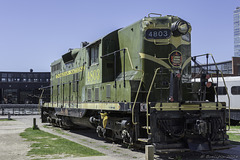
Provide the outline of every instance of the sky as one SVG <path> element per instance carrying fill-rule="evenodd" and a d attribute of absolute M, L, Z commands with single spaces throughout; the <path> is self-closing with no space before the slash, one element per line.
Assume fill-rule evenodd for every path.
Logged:
<path fill-rule="evenodd" d="M 115 30 L 129 25 L 145 17 L 150 13 L 158 13 L 163 15 L 175 15 L 189 22 L 192 27 L 192 55 L 197 55 L 207 53 L 212 53 L 216 61 L 219 62 L 230 60 L 234 56 L 233 19 L 233 13 L 236 7 L 240 6 L 240 0 L 117 0 L 26 0 L 0 0 L 0 71 L 28 72 L 31 69 L 37 72 L 49 72 L 51 63 L 59 58 L 68 51 L 69 48 L 79 48 L 82 41 L 92 42 Z"/>

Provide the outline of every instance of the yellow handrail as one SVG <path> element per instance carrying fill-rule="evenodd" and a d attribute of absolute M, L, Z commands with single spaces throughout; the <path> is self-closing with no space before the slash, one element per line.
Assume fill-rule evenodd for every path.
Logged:
<path fill-rule="evenodd" d="M 144 71 L 143 70 L 139 70 L 134 68 L 133 65 L 130 54 L 128 48 L 125 48 L 127 52 L 129 61 L 131 66 L 131 69 L 135 71 L 138 71 L 142 72 L 142 75 L 138 88 L 135 98 L 134 103 L 132 109 L 132 123 L 135 125 L 138 123 L 134 121 L 134 111 L 137 99 L 140 91 L 144 76 Z"/>
<path fill-rule="evenodd" d="M 147 130 L 147 134 L 151 135 L 151 133 L 149 131 L 149 118 L 148 120 L 149 114 L 148 104 L 149 106 L 148 102 L 149 103 L 148 101 L 152 87 L 156 77 L 157 73 L 160 68 L 160 67 L 156 69 L 154 75 L 150 86 L 149 89 L 146 99 L 146 106 L 147 104 L 146 111 L 146 120 Z"/>
<path fill-rule="evenodd" d="M 134 112 L 135 106 L 138 96 L 141 86 L 144 76 L 144 72 L 143 72 L 141 80 L 138 88 L 136 96 L 134 102 L 132 109 L 132 123 L 135 125 L 138 123 L 134 121 Z"/>
<path fill-rule="evenodd" d="M 210 55 L 211 56 L 217 70 L 220 71 L 221 75 L 224 85 L 225 89 L 227 93 L 228 101 L 228 105 L 229 113 L 228 111 L 229 116 L 228 121 L 228 127 L 227 131 L 231 130 L 230 129 L 230 107 L 231 109 L 230 104 L 230 97 L 227 89 L 225 80 L 223 74 L 223 72 L 222 71 L 218 69 L 216 62 L 212 54 L 210 53 L 205 54 L 203 55 Z M 216 90 L 215 92 L 218 97 Z"/>
<path fill-rule="evenodd" d="M 214 89 L 215 95 L 219 96 L 218 95 L 218 94 L 215 87 L 213 87 Z M 213 83 L 213 77 L 211 73 L 211 80 Z"/>
<path fill-rule="evenodd" d="M 228 102 L 229 106 L 228 104 L 229 113 L 228 111 L 229 116 L 228 120 L 229 122 L 228 123 L 228 127 L 227 131 L 231 130 L 230 129 L 230 97 L 227 89 L 225 80 L 223 74 L 223 72 L 222 71 L 218 69 L 216 62 L 212 54 L 210 53 L 207 54 L 211 55 L 212 59 L 214 62 L 215 66 L 218 71 L 220 71 L 223 82 L 227 93 L 228 98 Z"/>

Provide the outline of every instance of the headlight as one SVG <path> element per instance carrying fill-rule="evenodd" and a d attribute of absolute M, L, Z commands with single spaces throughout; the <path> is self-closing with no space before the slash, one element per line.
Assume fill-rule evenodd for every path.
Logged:
<path fill-rule="evenodd" d="M 187 33 L 189 29 L 188 25 L 185 21 L 181 21 L 178 25 L 178 31 L 182 34 L 186 34 Z"/>
<path fill-rule="evenodd" d="M 189 26 L 187 22 L 182 20 L 177 20 L 179 21 L 174 22 L 171 27 L 172 31 L 174 36 L 180 36 L 182 33 L 182 35 L 186 34 L 189 30 L 190 27 Z"/>

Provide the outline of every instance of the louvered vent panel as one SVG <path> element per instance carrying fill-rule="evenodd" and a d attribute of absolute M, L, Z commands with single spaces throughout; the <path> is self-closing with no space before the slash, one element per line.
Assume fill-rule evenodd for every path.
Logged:
<path fill-rule="evenodd" d="M 99 88 L 95 88 L 95 101 L 99 101 Z"/>
<path fill-rule="evenodd" d="M 91 89 L 92 88 L 88 89 L 88 101 L 91 101 Z"/>
<path fill-rule="evenodd" d="M 109 84 L 110 85 L 106 85 L 106 98 L 111 98 L 111 85 Z"/>

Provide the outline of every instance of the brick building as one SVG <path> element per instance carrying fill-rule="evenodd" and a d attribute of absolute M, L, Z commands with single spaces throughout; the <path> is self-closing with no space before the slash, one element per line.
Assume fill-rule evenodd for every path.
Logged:
<path fill-rule="evenodd" d="M 41 92 L 38 88 L 49 86 L 50 84 L 50 72 L 33 72 L 33 70 L 30 70 L 30 72 L 0 72 L 0 103 L 21 104 L 38 104 L 39 98 Z M 44 97 L 47 98 L 46 100 L 47 101 L 49 93 L 49 91 L 45 92 Z"/>
<path fill-rule="evenodd" d="M 208 69 L 208 72 L 211 73 L 215 74 L 217 69 L 216 70 L 216 66 L 217 64 L 217 68 L 222 71 L 223 75 L 226 76 L 240 76 L 240 57 L 232 57 L 232 60 L 216 63 L 216 65 L 212 63 L 211 63 L 207 65 L 203 65 L 203 67 L 205 70 Z M 192 66 L 192 73 L 198 73 L 200 69 L 198 66 Z M 220 75 L 220 72 L 219 73 Z"/>

